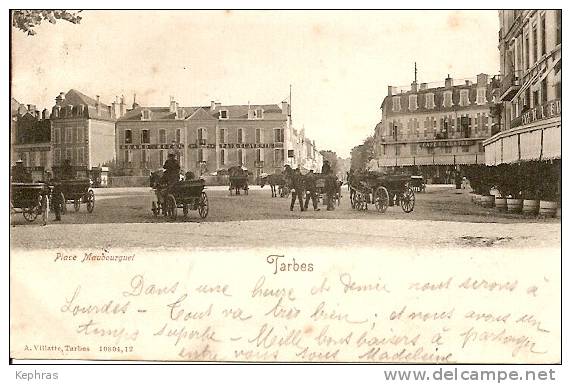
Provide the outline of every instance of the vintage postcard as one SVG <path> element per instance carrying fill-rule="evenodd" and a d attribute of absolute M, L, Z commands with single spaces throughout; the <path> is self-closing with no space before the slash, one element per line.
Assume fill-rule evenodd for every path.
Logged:
<path fill-rule="evenodd" d="M 561 178 L 561 10 L 359 11 L 10 10 L 10 357 L 15 361 L 268 362 L 289 363 L 558 364 L 562 362 Z"/>

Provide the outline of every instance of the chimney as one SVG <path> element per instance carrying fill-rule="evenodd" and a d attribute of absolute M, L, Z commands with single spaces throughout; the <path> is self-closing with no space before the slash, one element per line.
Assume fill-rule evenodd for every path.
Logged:
<path fill-rule="evenodd" d="M 427 83 L 421 83 L 420 86 L 420 90 L 422 91 L 427 89 Z"/>
<path fill-rule="evenodd" d="M 60 92 L 60 94 L 56 97 L 55 102 L 56 100 L 56 105 L 61 105 L 64 99 L 64 94 L 65 96 L 64 92 Z"/>
<path fill-rule="evenodd" d="M 136 93 L 134 93 L 133 98 L 132 110 L 133 109 L 134 109 L 138 107 L 139 107 L 139 105 L 136 101 Z"/>
<path fill-rule="evenodd" d="M 282 114 L 286 115 L 286 117 L 289 113 L 289 105 L 287 101 L 285 100 L 283 100 L 281 104 Z"/>
<path fill-rule="evenodd" d="M 45 108 L 42 112 L 42 119 L 44 119 L 45 120 L 50 118 L 50 112 L 46 109 Z"/>
<path fill-rule="evenodd" d="M 177 105 L 175 100 L 173 96 L 171 96 L 170 99 L 170 104 L 169 109 L 170 113 L 176 113 L 177 109 Z"/>
<path fill-rule="evenodd" d="M 100 113 L 100 96 L 98 95 L 96 95 L 96 109 L 98 116 Z"/>
<path fill-rule="evenodd" d="M 125 98 L 123 94 L 120 99 L 120 113 L 119 117 L 125 116 L 126 110 Z"/>
<path fill-rule="evenodd" d="M 393 94 L 393 88 L 392 86 L 388 86 L 388 96 L 392 96 Z"/>
<path fill-rule="evenodd" d="M 35 115 L 36 109 L 35 105 L 31 104 L 27 104 L 27 106 L 28 112 L 32 114 L 33 115 Z"/>
<path fill-rule="evenodd" d="M 217 101 L 216 103 L 215 101 L 215 108 L 218 109 L 221 107 L 221 103 Z"/>
<path fill-rule="evenodd" d="M 465 80 L 465 84 L 468 86 L 472 85 L 471 81 L 469 80 Z"/>
<path fill-rule="evenodd" d="M 215 105 L 215 101 L 211 101 L 211 103 L 210 110 L 213 111 L 214 111 L 216 107 Z"/>
<path fill-rule="evenodd" d="M 418 92 L 418 86 L 417 82 L 412 82 L 411 85 L 411 91 L 414 93 Z"/>
<path fill-rule="evenodd" d="M 489 81 L 489 77 L 488 74 L 482 73 L 477 75 L 477 83 L 478 87 L 485 87 L 487 86 Z"/>
<path fill-rule="evenodd" d="M 117 119 L 121 116 L 120 113 L 120 106 L 118 101 L 118 97 L 116 95 L 115 100 L 112 104 L 112 114 L 113 118 Z"/>
<path fill-rule="evenodd" d="M 453 80 L 448 73 L 446 80 L 445 78 L 445 88 L 451 88 L 453 85 Z"/>

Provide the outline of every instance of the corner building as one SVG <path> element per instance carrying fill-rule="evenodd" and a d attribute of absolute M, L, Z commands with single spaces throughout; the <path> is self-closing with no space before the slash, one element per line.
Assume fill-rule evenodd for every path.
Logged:
<path fill-rule="evenodd" d="M 493 90 L 497 82 L 486 74 L 481 73 L 475 79 L 455 81 L 448 76 L 443 84 L 433 83 L 412 83 L 410 88 L 406 89 L 390 86 L 381 106 L 382 112 L 382 120 L 375 129 L 374 141 L 378 167 L 413 167 L 412 173 L 421 174 L 431 182 L 451 182 L 452 170 L 471 164 L 485 164 L 485 158 L 482 141 L 491 136 L 493 120 L 489 108 L 494 105 L 492 101 Z"/>

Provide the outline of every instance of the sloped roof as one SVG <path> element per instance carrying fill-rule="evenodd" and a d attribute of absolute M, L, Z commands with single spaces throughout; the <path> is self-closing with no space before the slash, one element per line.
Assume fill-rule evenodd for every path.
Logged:
<path fill-rule="evenodd" d="M 236 105 L 220 106 L 212 110 L 210 106 L 186 107 L 181 107 L 185 112 L 185 119 L 218 119 L 220 110 L 228 110 L 228 119 L 248 119 L 248 108 L 253 110 L 261 108 L 264 110 L 264 113 L 282 113 L 281 108 L 276 104 L 267 104 L 263 105 Z M 143 110 L 147 109 L 151 111 L 150 120 L 170 120 L 176 117 L 175 113 L 171 112 L 169 107 L 139 107 L 130 110 L 122 117 L 118 120 L 141 120 Z"/>
<path fill-rule="evenodd" d="M 18 112 L 19 108 L 21 104 L 14 98 L 11 98 L 11 116 L 15 116 Z"/>
<path fill-rule="evenodd" d="M 91 106 L 96 106 L 98 101 L 84 94 L 79 91 L 74 89 L 70 89 L 66 94 L 64 99 L 61 105 L 79 105 L 81 104 Z M 106 107 L 108 106 L 100 101 L 100 106 Z"/>

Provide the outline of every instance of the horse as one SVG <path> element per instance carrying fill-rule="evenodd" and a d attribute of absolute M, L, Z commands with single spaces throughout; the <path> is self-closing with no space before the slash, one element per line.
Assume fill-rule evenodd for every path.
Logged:
<path fill-rule="evenodd" d="M 283 197 L 283 192 L 286 181 L 284 174 L 276 174 L 266 175 L 260 178 L 260 187 L 263 188 L 266 184 L 266 183 L 270 185 L 271 192 L 273 197 L 277 197 L 279 193 L 279 195 Z M 276 193 L 276 185 L 278 189 Z"/>
<path fill-rule="evenodd" d="M 167 212 L 163 209 L 164 205 L 164 192 L 167 186 L 163 179 L 164 171 L 161 169 L 156 171 L 151 172 L 149 178 L 149 182 L 150 186 L 155 192 L 156 197 L 157 201 L 152 203 L 152 210 L 155 215 L 157 215 L 162 211 L 164 216 Z"/>
<path fill-rule="evenodd" d="M 233 166 L 228 169 L 229 181 L 229 190 L 231 195 L 234 188 L 236 195 L 240 195 L 240 189 L 243 189 L 246 195 L 248 194 L 248 171 L 239 166 Z"/>

